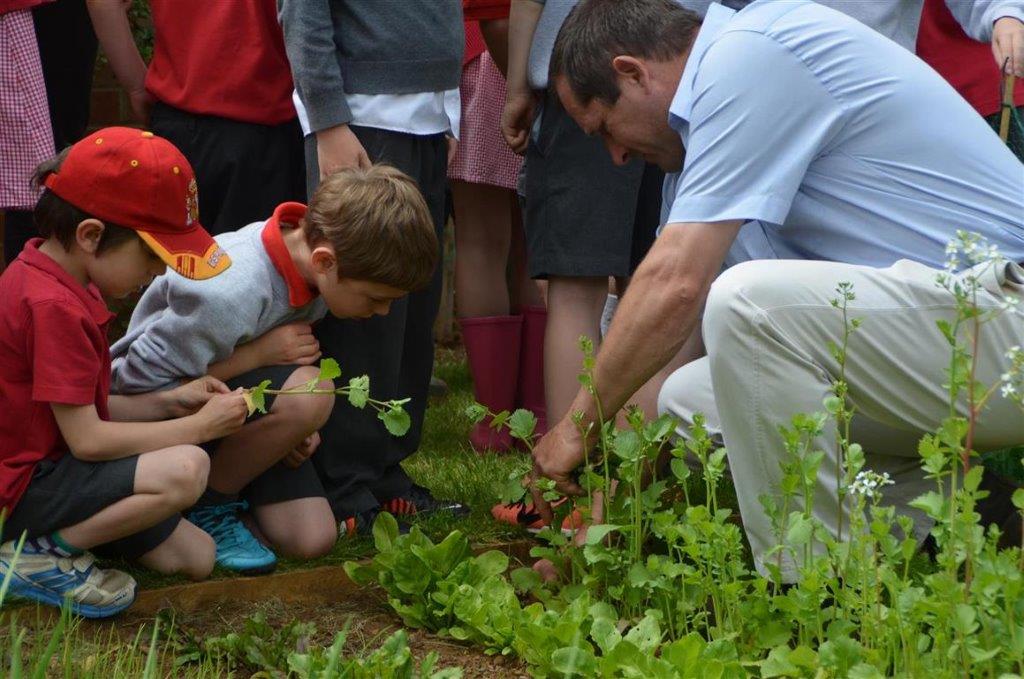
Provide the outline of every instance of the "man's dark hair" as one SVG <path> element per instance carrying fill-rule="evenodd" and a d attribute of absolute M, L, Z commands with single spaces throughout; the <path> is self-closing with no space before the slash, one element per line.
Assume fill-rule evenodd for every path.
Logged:
<path fill-rule="evenodd" d="M 33 213 L 33 220 L 38 233 L 45 238 L 55 237 L 66 251 L 70 251 L 75 240 L 78 224 L 88 219 L 99 219 L 73 205 L 49 190 L 45 190 L 38 200 Z M 139 236 L 134 230 L 100 219 L 105 227 L 100 239 L 97 250 L 97 255 Z M 70 149 L 69 146 L 52 159 L 45 161 L 36 168 L 32 181 L 34 186 L 42 186 L 48 175 L 58 172 Z"/>
<path fill-rule="evenodd" d="M 585 106 L 595 99 L 613 105 L 621 95 L 611 61 L 617 56 L 626 55 L 659 61 L 667 61 L 685 52 L 691 45 L 701 22 L 699 16 L 671 0 L 582 0 L 572 11 L 564 23 L 556 40 L 550 66 L 550 82 L 553 87 L 556 77 L 565 77 L 576 98 Z"/>

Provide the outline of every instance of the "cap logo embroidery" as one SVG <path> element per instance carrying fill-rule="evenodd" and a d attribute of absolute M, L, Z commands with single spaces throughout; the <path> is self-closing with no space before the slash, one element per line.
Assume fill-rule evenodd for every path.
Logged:
<path fill-rule="evenodd" d="M 193 177 L 188 184 L 186 198 L 186 226 L 190 226 L 197 221 L 199 217 L 198 198 L 198 192 L 196 180 Z"/>
<path fill-rule="evenodd" d="M 222 248 L 218 247 L 212 252 L 207 262 L 210 267 L 215 269 L 218 265 L 221 259 L 226 253 Z"/>

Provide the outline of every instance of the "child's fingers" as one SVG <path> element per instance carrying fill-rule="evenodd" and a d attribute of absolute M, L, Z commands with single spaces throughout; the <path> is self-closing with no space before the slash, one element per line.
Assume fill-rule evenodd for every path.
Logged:
<path fill-rule="evenodd" d="M 224 394 L 230 393 L 230 388 L 225 383 L 213 376 L 208 375 L 204 377 L 205 385 L 210 392 Z"/>

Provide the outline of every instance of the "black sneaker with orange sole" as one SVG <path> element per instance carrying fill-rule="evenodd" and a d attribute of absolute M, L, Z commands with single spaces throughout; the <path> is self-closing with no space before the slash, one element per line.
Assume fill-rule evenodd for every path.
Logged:
<path fill-rule="evenodd" d="M 428 489 L 414 483 L 406 493 L 381 502 L 380 509 L 389 512 L 397 517 L 408 516 L 422 517 L 441 512 L 450 512 L 455 518 L 462 518 L 470 514 L 470 508 L 455 500 L 444 500 L 436 498 Z"/>

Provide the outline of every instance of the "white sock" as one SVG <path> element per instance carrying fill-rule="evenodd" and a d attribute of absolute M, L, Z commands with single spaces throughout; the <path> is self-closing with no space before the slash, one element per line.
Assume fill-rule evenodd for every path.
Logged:
<path fill-rule="evenodd" d="M 608 294 L 605 303 L 600 322 L 600 329 L 602 338 L 606 335 L 613 318 L 619 302 L 619 295 L 612 294 Z"/>

